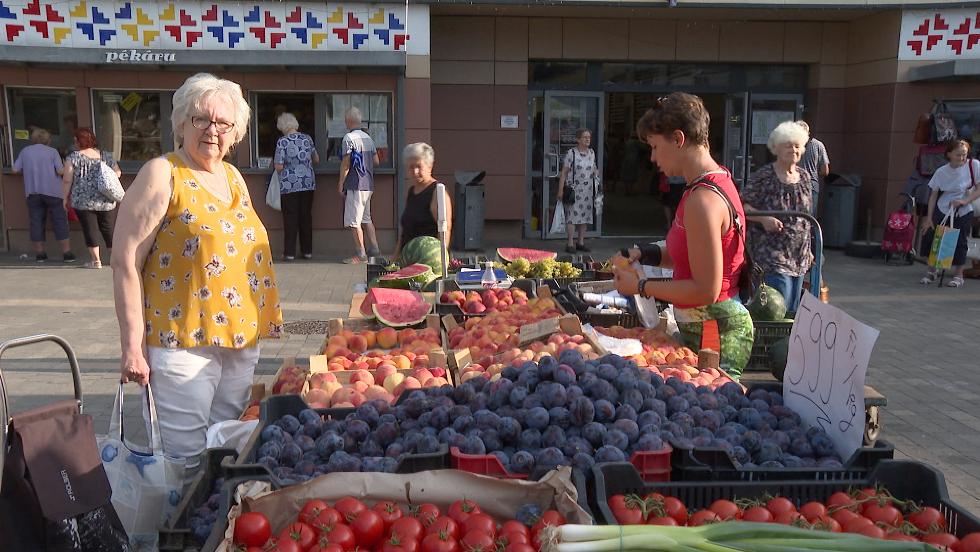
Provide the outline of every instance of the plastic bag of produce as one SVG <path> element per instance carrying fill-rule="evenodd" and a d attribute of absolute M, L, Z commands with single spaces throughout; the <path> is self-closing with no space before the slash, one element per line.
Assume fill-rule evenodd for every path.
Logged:
<path fill-rule="evenodd" d="M 159 423 L 150 387 L 145 387 L 146 404 L 149 411 L 149 450 L 140 450 L 125 441 L 123 429 L 123 387 L 120 383 L 110 420 L 108 435 L 98 436 L 98 448 L 112 491 L 111 501 L 129 537 L 134 550 L 157 550 L 159 525 L 167 521 L 181 499 L 185 463 L 183 459 L 164 456 Z"/>

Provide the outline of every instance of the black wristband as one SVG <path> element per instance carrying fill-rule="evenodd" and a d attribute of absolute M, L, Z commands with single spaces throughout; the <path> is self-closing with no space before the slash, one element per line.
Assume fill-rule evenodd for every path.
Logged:
<path fill-rule="evenodd" d="M 660 246 L 654 243 L 650 243 L 640 247 L 641 254 L 640 259 L 640 264 L 659 267 L 662 262 L 662 250 Z"/>
<path fill-rule="evenodd" d="M 644 291 L 645 286 L 648 280 L 648 279 L 644 278 L 639 280 L 638 285 L 637 295 L 647 300 L 649 297 Z"/>

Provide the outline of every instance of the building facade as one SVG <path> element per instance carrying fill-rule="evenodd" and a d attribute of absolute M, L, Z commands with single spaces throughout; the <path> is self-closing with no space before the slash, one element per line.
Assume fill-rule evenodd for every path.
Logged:
<path fill-rule="evenodd" d="M 764 143 L 770 129 L 785 119 L 805 119 L 830 152 L 832 173 L 861 176 L 860 222 L 876 230 L 899 201 L 915 162 L 915 121 L 939 99 L 946 100 L 966 134 L 980 134 L 980 82 L 976 77 L 980 46 L 979 2 L 721 2 L 691 0 L 672 2 L 524 2 L 361 4 L 262 2 L 0 2 L 0 82 L 4 86 L 2 163 L 6 170 L 0 187 L 4 248 L 27 250 L 27 219 L 21 178 L 6 171 L 34 125 L 53 129 L 57 148 L 68 150 L 74 126 L 93 126 L 103 145 L 120 159 L 127 183 L 145 160 L 172 148 L 168 98 L 186 77 L 202 69 L 241 82 L 253 109 L 252 129 L 230 159 L 245 172 L 253 196 L 264 194 L 279 111 L 291 111 L 317 142 L 321 158 L 315 207 L 316 250 L 344 254 L 350 240 L 341 227 L 342 204 L 335 195 L 343 107 L 361 105 L 367 127 L 384 154 L 373 212 L 382 238 L 390 247 L 405 189 L 398 152 L 408 143 L 425 140 L 436 148 L 436 175 L 451 187 L 456 170 L 485 170 L 487 228 L 499 238 L 545 237 L 554 208 L 559 162 L 580 127 L 590 129 L 604 181 L 605 203 L 593 226 L 596 235 L 646 236 L 663 234 L 665 222 L 655 169 L 643 147 L 630 134 L 636 120 L 662 95 L 679 89 L 701 95 L 712 116 L 711 149 L 740 182 L 770 158 Z M 262 205 L 260 213 L 277 245 L 281 219 Z"/>

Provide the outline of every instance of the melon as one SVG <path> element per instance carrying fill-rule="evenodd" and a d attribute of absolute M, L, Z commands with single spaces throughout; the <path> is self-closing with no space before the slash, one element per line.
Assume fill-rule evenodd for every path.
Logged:
<path fill-rule="evenodd" d="M 401 250 L 401 262 L 403 266 L 415 264 L 423 264 L 429 266 L 435 274 L 442 275 L 442 253 L 443 249 L 440 240 L 431 236 L 418 236 L 407 243 Z"/>
<path fill-rule="evenodd" d="M 372 305 L 377 304 L 403 304 L 420 302 L 424 300 L 421 294 L 415 291 L 400 289 L 376 288 L 368 289 L 367 293 L 361 304 L 360 311 L 365 317 L 374 317 Z"/>
<path fill-rule="evenodd" d="M 511 262 L 520 258 L 526 259 L 530 262 L 552 259 L 556 259 L 557 252 L 520 248 L 497 248 L 497 255 L 503 262 Z"/>
<path fill-rule="evenodd" d="M 405 267 L 395 272 L 378 277 L 378 287 L 386 288 L 407 289 L 420 289 L 436 278 L 430 266 L 423 264 L 414 264 Z"/>
<path fill-rule="evenodd" d="M 374 315 L 380 323 L 393 328 L 406 327 L 418 325 L 424 322 L 427 316 L 432 309 L 432 305 L 424 301 L 409 303 L 376 303 L 372 305 L 372 310 Z"/>
<path fill-rule="evenodd" d="M 773 343 L 770 347 L 768 352 L 770 367 L 770 371 L 775 378 L 779 381 L 783 381 L 788 356 L 789 342 L 789 337 L 787 336 Z"/>
<path fill-rule="evenodd" d="M 762 284 L 759 289 L 757 295 L 754 300 L 747 306 L 753 320 L 770 322 L 779 321 L 785 318 L 787 310 L 786 302 L 782 294 L 776 289 L 765 284 Z"/>

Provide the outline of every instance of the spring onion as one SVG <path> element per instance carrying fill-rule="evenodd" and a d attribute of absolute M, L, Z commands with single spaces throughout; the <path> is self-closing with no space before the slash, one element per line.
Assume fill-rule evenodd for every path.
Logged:
<path fill-rule="evenodd" d="M 604 526 L 565 525 L 546 529 L 543 552 L 648 552 L 652 551 L 671 552 L 935 552 L 935 548 L 925 543 L 881 540 L 856 534 L 816 531 L 772 523 L 726 522 L 693 527 L 656 526 L 652 525 Z"/>

